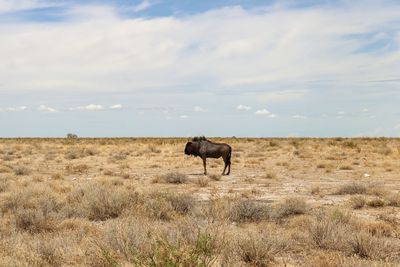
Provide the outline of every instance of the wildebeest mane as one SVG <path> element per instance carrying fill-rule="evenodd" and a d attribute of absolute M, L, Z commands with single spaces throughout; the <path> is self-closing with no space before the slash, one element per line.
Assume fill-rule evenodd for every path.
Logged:
<path fill-rule="evenodd" d="M 192 137 L 192 141 L 196 142 L 201 141 L 208 141 L 205 136 L 198 136 L 193 138 Z"/>

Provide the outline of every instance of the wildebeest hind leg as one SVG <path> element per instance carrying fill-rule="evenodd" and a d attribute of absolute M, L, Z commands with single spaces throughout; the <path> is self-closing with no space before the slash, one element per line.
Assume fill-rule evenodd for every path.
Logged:
<path fill-rule="evenodd" d="M 225 172 L 228 165 L 225 161 L 224 163 L 224 168 L 222 174 L 223 175 L 225 175 Z"/>

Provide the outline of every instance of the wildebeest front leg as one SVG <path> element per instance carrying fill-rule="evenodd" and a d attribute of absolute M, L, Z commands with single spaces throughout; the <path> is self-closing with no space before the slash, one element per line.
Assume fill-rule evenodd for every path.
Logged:
<path fill-rule="evenodd" d="M 204 175 L 208 174 L 207 173 L 206 166 L 206 157 L 202 157 L 204 169 Z"/>

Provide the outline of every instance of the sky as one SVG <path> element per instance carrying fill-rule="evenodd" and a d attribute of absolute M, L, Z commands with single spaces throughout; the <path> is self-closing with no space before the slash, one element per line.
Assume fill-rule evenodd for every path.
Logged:
<path fill-rule="evenodd" d="M 0 0 L 0 137 L 64 137 L 68 132 L 84 137 L 175 136 L 185 137 L 199 135 L 213 136 L 262 137 L 400 136 L 400 1 L 344 0 L 249 0 L 109 0 Z"/>

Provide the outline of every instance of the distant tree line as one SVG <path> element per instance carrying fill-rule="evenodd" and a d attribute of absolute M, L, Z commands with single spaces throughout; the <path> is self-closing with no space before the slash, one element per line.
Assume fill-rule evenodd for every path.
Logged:
<path fill-rule="evenodd" d="M 68 139 L 76 139 L 79 137 L 77 135 L 72 133 L 68 133 L 67 136 Z"/>

